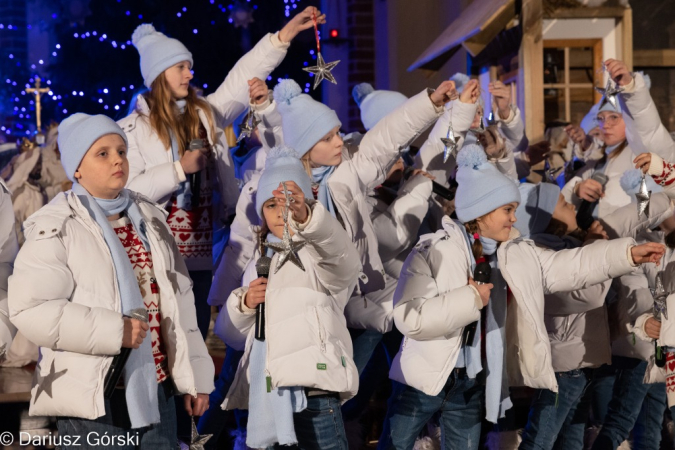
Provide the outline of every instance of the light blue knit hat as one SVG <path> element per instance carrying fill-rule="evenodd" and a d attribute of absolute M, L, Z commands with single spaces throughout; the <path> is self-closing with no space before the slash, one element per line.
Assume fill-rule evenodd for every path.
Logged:
<path fill-rule="evenodd" d="M 455 205 L 457 217 L 463 224 L 489 213 L 494 210 L 509 203 L 516 202 L 520 203 L 521 197 L 516 182 L 501 173 L 492 163 L 488 162 L 486 154 L 481 146 L 477 144 L 464 145 L 458 154 L 456 160 L 458 167 L 456 178 L 458 185 L 456 192 Z"/>
<path fill-rule="evenodd" d="M 624 172 L 620 179 L 620 185 L 626 194 L 632 197 L 633 200 L 636 201 L 635 196 L 639 189 L 643 174 L 641 169 L 633 168 Z M 652 191 L 652 194 L 658 193 L 663 191 L 663 188 L 655 182 L 651 176 L 646 176 L 645 179 L 648 191 Z"/>
<path fill-rule="evenodd" d="M 193 65 L 192 53 L 177 39 L 170 38 L 158 31 L 150 24 L 141 24 L 135 30 L 132 35 L 132 43 L 137 49 L 140 55 L 141 72 L 144 79 L 144 83 L 146 87 L 150 88 L 154 80 L 164 71 L 174 65 L 184 61 L 189 61 L 191 68 Z"/>
<path fill-rule="evenodd" d="M 353 87 L 352 94 L 354 99 L 360 108 L 362 122 L 367 131 L 372 129 L 381 119 L 407 101 L 409 99 L 404 95 L 396 91 L 380 90 L 376 90 L 368 83 L 361 83 Z"/>
<path fill-rule="evenodd" d="M 285 144 L 297 151 L 301 157 L 335 127 L 340 127 L 341 123 L 335 111 L 323 104 L 314 100 L 308 94 L 303 94 L 299 85 L 291 79 L 283 79 L 274 89 L 274 99 L 282 119 L 282 130 Z"/>
<path fill-rule="evenodd" d="M 110 118 L 104 115 L 90 115 L 82 113 L 75 113 L 62 121 L 58 127 L 58 144 L 61 155 L 61 162 L 66 174 L 71 181 L 75 182 L 74 175 L 82 160 L 89 149 L 98 139 L 107 134 L 117 134 L 122 137 L 126 144 L 128 144 L 126 136 L 124 132 L 118 124 Z"/>
<path fill-rule="evenodd" d="M 550 183 L 541 183 L 537 184 L 523 183 L 519 187 L 522 201 L 516 210 L 516 216 L 517 220 L 515 226 L 523 237 L 527 237 L 539 234 L 544 232 L 550 223 L 554 211 L 558 202 L 561 190 L 557 185 Z"/>
<path fill-rule="evenodd" d="M 290 181 L 294 181 L 302 190 L 307 199 L 313 199 L 312 184 L 308 176 L 297 152 L 293 149 L 287 146 L 277 146 L 270 150 L 266 159 L 265 167 L 260 176 L 256 196 L 256 210 L 259 216 L 263 219 L 262 208 L 265 202 L 274 196 L 272 192 L 278 188 L 281 182 Z"/>

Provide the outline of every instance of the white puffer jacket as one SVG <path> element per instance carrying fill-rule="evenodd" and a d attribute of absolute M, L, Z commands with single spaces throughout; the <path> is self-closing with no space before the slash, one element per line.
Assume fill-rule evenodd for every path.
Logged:
<path fill-rule="evenodd" d="M 636 296 L 627 292 L 633 284 L 627 280 L 643 277 L 641 270 L 646 271 L 654 264 L 642 265 L 640 271 L 625 275 L 614 282 L 618 292 L 616 300 L 611 304 L 609 316 L 605 300 L 612 282 L 608 281 L 577 291 L 545 295 L 545 319 L 551 345 L 554 371 L 561 372 L 588 367 L 598 367 L 603 364 L 611 364 L 611 354 L 633 357 L 645 348 L 642 344 L 634 345 L 634 339 L 627 338 L 628 330 L 635 322 L 636 314 L 644 311 Z M 651 197 L 649 217 L 637 216 L 635 203 L 624 206 L 602 220 L 603 225 L 610 238 L 631 237 L 642 243 L 641 235 L 673 214 L 673 205 L 664 193 L 657 193 Z M 613 331 L 614 342 L 611 337 L 610 326 Z M 649 353 L 653 353 L 653 347 Z"/>
<path fill-rule="evenodd" d="M 234 166 L 227 144 L 223 128 L 234 121 L 249 105 L 248 81 L 254 77 L 265 79 L 285 57 L 288 44 L 281 43 L 276 35 L 268 34 L 261 39 L 256 46 L 239 60 L 216 91 L 204 98 L 210 104 L 215 122 L 216 135 L 212 136 L 204 110 L 198 111 L 201 122 L 207 131 L 207 138 L 213 149 L 217 169 L 218 183 L 226 217 L 233 213 L 239 193 L 239 187 L 235 179 Z M 136 191 L 165 206 L 171 196 L 179 187 L 179 183 L 185 180 L 185 175 L 179 162 L 173 160 L 172 150 L 164 145 L 150 125 L 148 117 L 149 109 L 144 97 L 138 96 L 137 111 L 117 122 L 127 135 L 130 172 L 127 188 Z"/>
<path fill-rule="evenodd" d="M 352 359 L 352 346 L 343 311 L 356 282 L 360 266 L 358 253 L 343 228 L 319 202 L 307 201 L 312 207 L 312 213 L 307 224 L 301 226 L 291 221 L 292 228 L 298 231 L 293 240 L 304 240 L 307 244 L 297 252 L 305 268 L 304 272 L 289 261 L 278 272 L 274 273 L 279 254 L 273 255 L 266 293 L 265 326 L 267 353 L 266 370 L 271 378 L 272 388 L 298 386 L 337 392 L 344 401 L 354 396 L 358 388 L 358 373 Z M 242 301 L 249 287 L 245 286 L 234 291 L 221 311 L 216 322 L 216 333 L 229 346 L 240 350 L 245 341 L 245 351 L 230 389 L 222 406 L 225 409 L 248 409 L 249 377 L 249 357 L 254 336 L 255 309 L 248 309 Z M 246 284 L 256 278 L 254 260 L 246 268 Z"/>
<path fill-rule="evenodd" d="M 40 416 L 67 416 L 94 419 L 105 414 L 103 391 L 104 379 L 114 356 L 120 352 L 123 330 L 120 298 L 112 259 L 100 228 L 74 193 L 69 191 L 59 194 L 25 223 L 27 240 L 17 256 L 14 272 L 9 281 L 9 307 L 11 320 L 26 337 L 41 347 L 41 356 L 35 371 L 43 378 L 53 370 L 64 374 L 53 379 L 51 396 L 33 387 L 29 414 Z M 214 366 L 197 326 L 191 280 L 166 222 L 166 213 L 157 206 L 138 194 L 130 191 L 131 197 L 138 205 L 145 222 L 153 261 L 155 275 L 160 291 L 160 309 L 163 319 L 161 328 L 171 376 L 178 392 L 184 394 L 210 393 L 213 389 Z"/>
<path fill-rule="evenodd" d="M 8 280 L 12 273 L 15 259 L 18 251 L 18 244 L 15 231 L 15 222 L 13 208 L 11 198 L 11 194 L 1 178 L 0 179 L 0 363 L 3 358 L 2 354 L 9 350 L 14 337 L 16 333 L 16 328 L 9 320 L 7 296 Z"/>
<path fill-rule="evenodd" d="M 420 226 L 428 211 L 432 189 L 432 180 L 419 174 L 405 181 L 399 189 L 395 199 L 389 204 L 382 198 L 374 193 L 367 198 L 371 211 L 371 219 L 378 238 L 378 249 L 385 271 L 385 289 L 367 294 L 356 294 L 346 306 L 345 315 L 351 328 L 370 329 L 385 333 L 391 331 L 393 324 L 393 296 L 403 264 L 417 237 Z"/>
<path fill-rule="evenodd" d="M 363 268 L 359 286 L 364 294 L 385 288 L 384 269 L 378 253 L 377 237 L 372 224 L 366 198 L 367 194 L 384 181 L 391 165 L 400 154 L 400 150 L 407 147 L 442 114 L 443 109 L 435 107 L 429 97 L 429 91 L 425 90 L 407 101 L 380 121 L 362 137 L 357 151 L 349 141 L 345 141 L 342 153 L 342 162 L 337 166 L 328 183 L 331 196 L 343 222 L 348 235 L 358 250 Z M 255 175 L 244 189 L 243 196 L 237 204 L 237 214 L 231 228 L 230 240 L 215 274 L 209 301 L 212 305 L 222 304 L 229 294 L 240 286 L 245 266 L 250 261 L 255 250 L 255 236 L 251 230 L 252 222 L 257 216 L 254 210 L 257 182 Z"/>
<path fill-rule="evenodd" d="M 666 161 L 675 161 L 675 143 L 670 134 L 662 122 L 644 79 L 643 75 L 639 73 L 633 73 L 633 81 L 625 87 L 621 96 L 624 112 L 623 116 L 626 124 L 626 138 L 636 154 L 647 152 L 652 152 L 658 155 Z"/>
<path fill-rule="evenodd" d="M 465 326 L 480 319 L 476 289 L 468 285 L 468 279 L 471 275 L 471 259 L 464 229 L 446 217 L 443 222 L 443 229 L 431 235 L 423 236 L 406 260 L 395 296 L 394 318 L 397 327 L 405 336 L 390 372 L 390 378 L 420 390 L 428 395 L 438 395 L 456 363 L 461 346 L 461 337 Z M 635 270 L 628 259 L 630 247 L 636 242 L 631 239 L 597 242 L 580 249 L 555 251 L 539 248 L 530 240 L 514 239 L 500 245 L 497 254 L 501 272 L 512 293 L 507 310 L 506 333 L 507 371 L 511 386 L 526 386 L 557 391 L 558 387 L 552 366 L 550 345 L 544 323 L 544 294 L 556 292 L 578 290 L 630 272 Z"/>

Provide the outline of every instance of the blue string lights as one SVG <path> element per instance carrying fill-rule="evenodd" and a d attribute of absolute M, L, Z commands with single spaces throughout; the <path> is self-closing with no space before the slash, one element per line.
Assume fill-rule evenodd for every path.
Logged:
<path fill-rule="evenodd" d="M 168 27 L 167 34 L 185 33 L 179 37 L 195 53 L 199 52 L 197 41 L 205 45 L 204 39 L 213 38 L 214 31 L 221 32 L 223 25 L 238 26 L 233 14 L 245 8 L 254 20 L 264 23 L 272 16 L 277 16 L 277 28 L 299 11 L 298 6 L 317 4 L 318 0 L 283 0 L 260 4 L 260 0 L 201 0 L 180 5 L 177 1 L 167 1 L 166 6 L 174 10 L 153 10 L 150 2 L 131 0 L 117 0 L 97 9 L 86 19 L 72 24 L 58 11 L 47 14 L 41 23 L 26 24 L 21 27 L 0 18 L 0 38 L 17 33 L 28 33 L 32 30 L 49 31 L 52 41 L 51 48 L 33 61 L 13 48 L 0 49 L 0 133 L 14 137 L 29 136 L 35 132 L 35 101 L 24 90 L 34 84 L 36 75 L 40 75 L 44 85 L 51 89 L 42 99 L 43 123 L 61 119 L 71 113 L 81 111 L 93 114 L 102 113 L 118 119 L 124 115 L 134 95 L 144 88 L 138 64 L 138 54 L 129 39 L 134 28 L 145 21 Z M 107 56 L 107 63 L 114 66 L 118 61 L 133 62 L 135 71 L 129 70 L 121 75 L 92 67 L 92 75 L 73 69 L 73 81 L 68 76 L 68 69 L 63 66 L 75 56 L 89 58 L 92 52 Z M 198 69 L 192 83 L 204 90 L 218 87 L 230 64 L 220 71 L 218 66 L 206 74 L 203 56 L 194 58 Z M 314 50 L 308 50 L 309 56 L 302 64 L 307 67 L 316 57 Z M 91 21 L 91 15 L 107 12 L 107 17 Z M 267 25 L 264 30 L 256 29 L 257 36 L 271 28 Z M 221 51 L 228 51 L 232 46 L 229 41 Z M 304 92 L 310 93 L 310 83 L 304 86 Z M 262 12 L 260 17 L 252 15 L 257 11 Z"/>

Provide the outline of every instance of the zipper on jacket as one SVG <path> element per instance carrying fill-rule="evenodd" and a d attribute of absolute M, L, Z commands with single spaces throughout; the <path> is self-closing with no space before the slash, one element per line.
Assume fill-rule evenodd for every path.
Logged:
<path fill-rule="evenodd" d="M 323 336 L 321 322 L 319 317 L 318 308 L 314 307 L 316 318 L 317 320 L 318 334 L 320 342 L 320 349 L 322 353 L 325 353 L 326 351 L 325 336 Z"/>

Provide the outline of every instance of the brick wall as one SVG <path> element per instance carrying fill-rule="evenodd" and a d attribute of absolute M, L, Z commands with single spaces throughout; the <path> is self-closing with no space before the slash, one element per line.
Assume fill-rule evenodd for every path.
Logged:
<path fill-rule="evenodd" d="M 347 35 L 350 39 L 348 78 L 349 91 L 350 95 L 354 86 L 365 81 L 374 85 L 375 77 L 375 50 L 374 27 L 373 0 L 348 0 L 347 7 Z M 349 101 L 349 122 L 346 129 L 350 131 L 364 130 L 360 117 L 360 110 L 354 101 Z"/>

